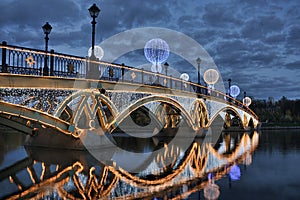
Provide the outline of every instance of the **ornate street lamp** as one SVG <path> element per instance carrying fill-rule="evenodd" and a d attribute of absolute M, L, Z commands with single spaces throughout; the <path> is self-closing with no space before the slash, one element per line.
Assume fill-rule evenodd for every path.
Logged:
<path fill-rule="evenodd" d="M 167 76 L 167 73 L 169 65 L 166 61 L 164 64 L 166 76 Z"/>
<path fill-rule="evenodd" d="M 48 54 L 47 56 L 48 50 L 48 43 L 49 39 L 48 35 L 49 35 L 52 29 L 52 27 L 47 21 L 46 24 L 43 26 L 42 27 L 43 31 L 45 35 L 45 51 L 46 53 L 44 63 L 43 74 L 44 76 L 48 76 L 49 74 L 49 69 L 47 64 L 48 58 Z"/>
<path fill-rule="evenodd" d="M 95 2 L 88 10 L 89 10 L 90 15 L 92 18 L 93 19 L 91 23 L 92 25 L 92 56 L 94 56 L 94 52 L 95 38 L 95 30 L 96 20 L 95 20 L 98 16 L 100 12 L 100 9 L 96 6 Z"/>
<path fill-rule="evenodd" d="M 196 61 L 198 65 L 198 85 L 201 85 L 200 78 L 200 66 L 201 60 L 199 56 L 196 60 Z"/>

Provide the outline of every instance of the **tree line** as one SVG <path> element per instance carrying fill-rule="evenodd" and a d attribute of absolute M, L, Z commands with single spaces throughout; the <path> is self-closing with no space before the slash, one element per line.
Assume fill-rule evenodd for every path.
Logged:
<path fill-rule="evenodd" d="M 266 100 L 253 100 L 251 105 L 249 107 L 258 115 L 260 122 L 264 123 L 267 125 L 300 125 L 300 99 L 294 100 L 290 100 L 283 96 L 280 100 L 276 101 Z"/>

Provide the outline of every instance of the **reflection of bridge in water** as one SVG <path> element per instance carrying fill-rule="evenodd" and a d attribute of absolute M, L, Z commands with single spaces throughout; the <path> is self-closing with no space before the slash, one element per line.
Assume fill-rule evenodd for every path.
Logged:
<path fill-rule="evenodd" d="M 164 196 L 169 198 L 178 196 L 183 197 L 208 185 L 207 178 L 208 173 L 214 173 L 215 180 L 221 178 L 228 173 L 228 169 L 235 163 L 240 163 L 246 165 L 252 164 L 252 152 L 256 149 L 259 140 L 259 136 L 257 132 L 251 133 L 239 133 L 223 133 L 218 140 L 219 142 L 214 146 L 205 142 L 199 138 L 192 143 L 187 151 L 182 151 L 180 144 L 165 147 L 165 151 L 154 154 L 145 160 L 146 164 L 140 173 L 131 173 L 124 169 L 116 166 L 114 167 L 105 165 L 96 160 L 86 151 L 68 151 L 28 148 L 26 150 L 28 157 L 21 160 L 6 168 L 0 170 L 0 187 L 5 186 L 6 190 L 1 192 L 0 198 L 17 199 L 38 198 L 45 198 L 88 199 L 142 198 L 151 199 Z M 110 155 L 115 156 L 119 153 L 115 151 Z"/>
<path fill-rule="evenodd" d="M 206 87 L 177 78 L 130 67 L 79 57 L 51 52 L 47 53 L 43 51 L 7 45 L 2 43 L 1 48 L 2 52 L 0 82 L 0 124 L 14 128 L 31 136 L 29 141 L 31 145 L 73 148 L 83 148 L 79 138 L 83 139 L 92 133 L 98 135 L 121 131 L 119 125 L 124 124 L 121 128 L 126 132 L 143 128 L 154 135 L 162 130 L 180 128 L 184 123 L 192 130 L 199 133 L 203 128 L 207 129 L 219 118 L 223 120 L 226 127 L 237 126 L 243 129 L 256 128 L 259 122 L 257 116 L 247 107 L 240 102 L 214 89 L 209 95 Z M 135 122 L 126 127 L 129 116 Z M 49 68 L 50 73 L 45 75 Z"/>

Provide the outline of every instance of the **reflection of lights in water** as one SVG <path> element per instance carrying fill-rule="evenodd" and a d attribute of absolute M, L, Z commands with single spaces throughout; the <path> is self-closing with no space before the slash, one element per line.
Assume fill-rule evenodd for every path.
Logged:
<path fill-rule="evenodd" d="M 78 173 L 78 177 L 83 185 L 86 185 L 87 184 L 87 180 L 88 180 L 87 176 L 81 173 Z"/>
<path fill-rule="evenodd" d="M 252 154 L 251 156 L 250 152 L 247 152 L 243 161 L 244 164 L 246 165 L 250 165 L 252 162 Z"/>
<path fill-rule="evenodd" d="M 219 187 L 219 186 L 214 183 L 208 183 L 206 187 L 204 189 L 204 195 L 205 199 L 209 200 L 213 200 L 218 198 L 220 194 Z"/>
<path fill-rule="evenodd" d="M 208 182 L 204 189 L 204 197 L 209 200 L 213 200 L 218 198 L 220 194 L 219 187 L 219 186 L 214 183 L 214 175 L 213 173 L 209 173 L 208 176 Z"/>
<path fill-rule="evenodd" d="M 235 164 L 235 165 L 232 166 L 229 173 L 230 179 L 234 181 L 239 180 L 241 175 L 240 168 L 240 167 Z"/>
<path fill-rule="evenodd" d="M 148 197 L 151 195 L 155 195 L 166 194 L 166 188 L 169 188 L 168 193 L 174 195 L 173 188 L 178 191 L 181 198 L 198 191 L 203 188 L 205 199 L 217 199 L 220 195 L 219 186 L 214 183 L 214 179 L 217 180 L 225 176 L 228 171 L 224 168 L 217 170 L 211 171 L 212 173 L 208 174 L 208 180 L 206 185 L 202 184 L 195 187 L 189 184 L 191 182 L 185 180 L 184 178 L 192 178 L 203 177 L 205 169 L 199 168 L 197 169 L 202 172 L 191 177 L 187 169 L 192 159 L 198 161 L 201 159 L 200 155 L 206 156 L 209 152 L 205 152 L 200 151 L 199 144 L 195 143 L 189 155 L 186 155 L 186 160 L 172 172 L 179 176 L 174 176 L 170 174 L 166 176 L 157 176 L 156 180 L 152 180 L 152 175 L 149 180 L 147 177 L 137 177 L 140 175 L 122 172 L 123 169 L 115 170 L 116 166 L 106 168 L 100 173 L 101 177 L 100 181 L 98 181 L 99 173 L 102 169 L 102 167 L 93 167 L 89 168 L 89 174 L 82 172 L 83 166 L 76 164 L 63 170 L 63 171 L 53 177 L 45 179 L 41 184 L 51 184 L 55 183 L 55 189 L 50 191 L 50 196 L 46 193 L 45 197 L 70 197 L 74 194 L 83 195 L 80 197 L 89 197 L 89 199 L 93 199 L 93 191 L 104 196 L 98 196 L 102 198 L 108 197 L 109 194 L 116 194 L 114 197 L 126 197 L 126 195 L 131 194 L 142 199 L 144 197 Z M 160 159 L 167 160 L 169 157 L 176 158 L 176 154 L 179 154 L 179 146 L 169 146 L 165 145 L 165 151 L 160 155 Z M 239 180 L 241 175 L 240 169 L 238 165 L 234 164 L 229 171 L 230 180 Z M 234 160 L 238 159 L 240 154 L 235 153 L 240 152 L 237 148 L 236 151 L 232 153 L 233 157 L 231 158 L 226 157 L 227 163 L 218 163 L 219 168 Z M 259 135 L 255 131 L 250 143 L 253 148 L 256 147 Z M 251 148 L 251 151 L 242 151 L 247 164 L 251 157 L 251 153 L 254 149 Z M 244 140 L 248 138 L 245 133 L 238 146 L 245 143 Z M 139 186 L 145 187 L 149 190 L 139 190 Z M 36 191 L 37 187 L 33 187 L 32 193 L 37 194 Z M 81 185 L 85 188 L 91 188 L 91 190 L 82 190 Z M 13 178 L 9 176 L 9 180 L 13 183 Z M 126 154 L 122 158 L 127 159 Z M 56 193 L 56 188 L 60 192 Z M 199 155 L 195 154 L 199 151 Z M 113 193 L 117 191 L 121 193 Z M 177 159 L 182 160 L 182 157 Z M 109 187 L 106 186 L 109 182 Z M 180 180 L 179 183 L 175 181 Z M 242 149 L 246 149 L 244 146 Z M 102 189 L 108 187 L 104 190 Z"/>

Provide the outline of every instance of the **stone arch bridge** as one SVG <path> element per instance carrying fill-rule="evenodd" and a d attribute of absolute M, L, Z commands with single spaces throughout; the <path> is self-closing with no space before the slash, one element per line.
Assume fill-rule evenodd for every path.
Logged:
<path fill-rule="evenodd" d="M 74 140 L 79 138 L 88 131 L 92 131 L 102 134 L 106 132 L 111 133 L 127 118 L 133 113 L 138 111 L 138 114 L 147 117 L 141 117 L 142 122 L 134 121 L 131 125 L 140 129 L 150 127 L 155 127 L 159 130 L 177 128 L 185 121 L 188 126 L 195 131 L 209 128 L 217 117 L 221 117 L 228 126 L 232 125 L 235 118 L 239 120 L 239 128 L 247 129 L 250 126 L 257 127 L 258 121 L 255 115 L 242 107 L 232 103 L 213 97 L 200 98 L 187 91 L 178 91 L 162 88 L 156 86 L 134 85 L 139 86 L 138 90 L 134 87 L 132 83 L 123 83 L 103 81 L 97 81 L 97 85 L 101 84 L 101 88 L 106 88 L 105 94 L 101 93 L 98 88 L 77 88 L 73 86 L 77 79 L 68 79 L 37 77 L 31 77 L 19 75 L 9 75 L 0 75 L 2 80 L 6 79 L 5 82 L 10 84 L 10 87 L 7 85 L 1 89 L 0 114 L 0 123 L 35 137 L 35 134 L 47 134 L 49 139 L 54 138 L 60 134 L 64 137 L 70 137 Z M 82 80 L 80 87 L 91 85 L 94 81 L 86 80 Z M 117 85 L 126 88 L 126 91 L 122 90 L 113 90 Z M 49 84 L 50 78 L 55 84 Z M 35 83 L 39 83 L 39 87 L 34 86 Z M 151 122 L 147 124 L 148 117 Z M 43 141 L 50 141 L 44 138 Z"/>
<path fill-rule="evenodd" d="M 259 123 L 258 118 L 251 110 L 240 102 L 218 91 L 207 94 L 208 88 L 176 78 L 126 66 L 62 54 L 50 53 L 21 47 L 9 46 L 2 42 L 1 48 L 2 52 L 2 58 L 0 78 L 0 124 L 16 129 L 31 136 L 37 144 L 49 146 L 66 146 L 66 140 L 73 140 L 69 148 L 77 148 L 78 138 L 84 137 L 90 132 L 101 134 L 110 134 L 121 128 L 126 131 L 137 130 L 151 130 L 154 134 L 162 130 L 178 128 L 184 124 L 196 132 L 211 127 L 216 119 L 223 119 L 224 123 L 221 128 L 239 127 L 241 129 L 257 128 Z M 48 66 L 50 66 L 50 73 L 43 73 L 49 71 Z M 48 56 L 51 59 L 43 59 Z"/>

